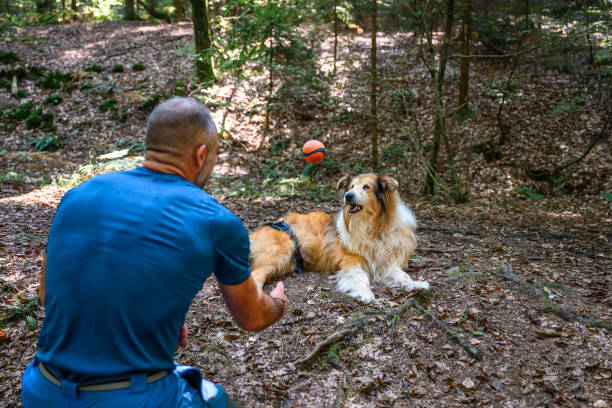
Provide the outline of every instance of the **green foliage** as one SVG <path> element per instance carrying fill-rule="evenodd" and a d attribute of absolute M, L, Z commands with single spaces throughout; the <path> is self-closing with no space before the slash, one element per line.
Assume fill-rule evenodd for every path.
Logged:
<path fill-rule="evenodd" d="M 57 105 L 62 102 L 62 97 L 59 95 L 56 94 L 48 96 L 45 100 L 45 104 L 50 105 Z"/>
<path fill-rule="evenodd" d="M 62 143 L 58 138 L 53 136 L 49 135 L 42 134 L 39 138 L 30 141 L 29 145 L 34 148 L 34 150 L 38 152 L 47 151 L 56 151 L 61 148 Z"/>
<path fill-rule="evenodd" d="M 72 75 L 68 73 L 69 74 L 63 74 L 57 70 L 53 72 L 49 72 L 45 75 L 40 78 L 39 82 L 41 87 L 45 89 L 59 89 L 64 82 L 70 82 L 72 79 Z"/>
<path fill-rule="evenodd" d="M 599 198 L 604 199 L 610 202 L 612 202 L 612 193 L 604 193 L 599 195 Z"/>
<path fill-rule="evenodd" d="M 120 73 L 124 72 L 124 68 L 123 65 L 119 64 L 116 64 L 112 67 L 111 72 L 116 73 Z"/>
<path fill-rule="evenodd" d="M 37 108 L 32 111 L 31 114 L 27 119 L 26 124 L 26 128 L 29 130 L 39 128 L 42 124 L 42 117 L 41 119 L 42 112 L 42 108 Z"/>
<path fill-rule="evenodd" d="M 575 97 L 568 101 L 562 101 L 558 102 L 556 106 L 552 112 L 552 115 L 560 115 L 576 111 L 582 109 L 586 101 L 584 97 Z"/>
<path fill-rule="evenodd" d="M 144 64 L 140 63 L 134 63 L 132 67 L 133 71 L 144 71 L 145 69 L 145 68 Z"/>
<path fill-rule="evenodd" d="M 9 113 L 9 118 L 15 120 L 23 120 L 29 117 L 30 116 L 33 103 L 34 102 L 30 101 L 26 103 L 21 105 L 18 109 L 14 111 Z"/>
<path fill-rule="evenodd" d="M 37 323 L 33 313 L 37 307 L 36 304 L 36 299 L 24 302 L 22 302 L 22 296 L 17 293 L 15 304 L 7 304 L 3 303 L 1 304 L 2 310 L 2 318 L 0 318 L 0 327 L 5 327 L 10 322 L 24 320 L 26 321 L 28 329 L 33 330 L 37 328 Z"/>
<path fill-rule="evenodd" d="M 515 190 L 518 193 L 535 201 L 539 201 L 545 199 L 545 196 L 536 192 L 530 188 L 526 187 L 516 187 Z"/>
<path fill-rule="evenodd" d="M 150 112 L 159 104 L 163 97 L 164 96 L 158 93 L 155 93 L 143 101 L 142 105 L 142 109 L 148 112 Z"/>
<path fill-rule="evenodd" d="M 10 51 L 8 52 L 0 51 L 0 63 L 5 64 L 12 64 L 20 61 L 20 60 L 19 56 L 15 53 Z"/>
<path fill-rule="evenodd" d="M 98 73 L 104 71 L 104 69 L 102 66 L 95 64 L 88 66 L 83 70 L 86 72 L 96 72 Z"/>
<path fill-rule="evenodd" d="M 110 98 L 101 104 L 99 108 L 101 112 L 106 112 L 110 110 L 115 110 L 118 102 L 119 101 L 115 98 Z"/>
<path fill-rule="evenodd" d="M 19 99 L 22 99 L 27 97 L 27 93 L 23 90 L 19 90 L 12 95 Z"/>
<path fill-rule="evenodd" d="M 15 77 L 19 80 L 23 79 L 26 75 L 26 69 L 22 67 L 18 67 L 13 69 L 7 70 L 1 70 L 0 73 L 0 77 L 5 78 L 10 80 L 14 77 Z"/>

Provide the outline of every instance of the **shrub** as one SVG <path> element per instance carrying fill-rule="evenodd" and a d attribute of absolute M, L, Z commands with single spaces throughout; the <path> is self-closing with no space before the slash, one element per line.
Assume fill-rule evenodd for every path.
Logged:
<path fill-rule="evenodd" d="M 50 105 L 57 105 L 62 102 L 62 97 L 56 94 L 48 96 L 45 100 L 45 104 Z"/>
<path fill-rule="evenodd" d="M 94 65 L 89 66 L 84 69 L 85 72 L 101 72 L 105 69 L 101 66 L 96 64 L 92 64 Z"/>
<path fill-rule="evenodd" d="M 119 73 L 124 72 L 124 68 L 123 65 L 119 64 L 117 64 L 112 67 L 111 72 L 115 73 Z"/>
<path fill-rule="evenodd" d="M 23 98 L 27 97 L 27 93 L 23 90 L 19 90 L 12 95 L 19 99 L 23 99 Z"/>
<path fill-rule="evenodd" d="M 135 71 L 141 71 L 145 70 L 145 66 L 141 63 L 135 63 L 134 65 L 133 63 L 132 69 Z"/>
<path fill-rule="evenodd" d="M 41 115 L 41 119 L 43 124 L 42 127 L 44 130 L 51 131 L 55 131 L 56 127 L 54 123 L 53 124 L 54 118 L 54 114 L 50 112 L 46 112 Z"/>

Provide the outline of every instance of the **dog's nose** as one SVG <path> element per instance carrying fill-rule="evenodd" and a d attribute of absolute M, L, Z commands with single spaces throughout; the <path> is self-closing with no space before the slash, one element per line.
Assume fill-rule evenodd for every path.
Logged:
<path fill-rule="evenodd" d="M 344 202 L 347 204 L 355 204 L 355 193 L 351 192 L 347 192 L 344 196 Z"/>

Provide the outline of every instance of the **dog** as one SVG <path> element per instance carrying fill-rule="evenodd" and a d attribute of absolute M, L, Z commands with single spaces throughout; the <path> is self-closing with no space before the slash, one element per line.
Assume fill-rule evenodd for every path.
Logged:
<path fill-rule="evenodd" d="M 304 270 L 335 273 L 337 290 L 365 303 L 371 303 L 375 298 L 370 286 L 371 282 L 379 282 L 389 287 L 401 287 L 407 290 L 429 290 L 429 283 L 422 281 L 413 281 L 403 269 L 416 247 L 416 218 L 399 196 L 397 180 L 386 175 L 364 174 L 353 178 L 343 177 L 337 183 L 337 190 L 344 190 L 342 210 L 335 216 L 319 211 L 303 214 L 292 212 L 286 214 L 280 223 L 262 226 L 249 235 L 251 248 L 250 257 L 252 275 L 261 288 L 267 280 L 284 276 L 303 263 Z"/>

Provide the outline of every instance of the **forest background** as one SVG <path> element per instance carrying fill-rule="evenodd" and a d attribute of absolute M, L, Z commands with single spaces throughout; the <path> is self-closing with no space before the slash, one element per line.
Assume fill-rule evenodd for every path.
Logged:
<path fill-rule="evenodd" d="M 41 256 L 54 210 L 65 191 L 98 173 L 136 167 L 142 159 L 145 118 L 156 104 L 175 95 L 198 98 L 212 109 L 221 135 L 220 159 L 207 191 L 239 215 L 250 230 L 289 211 L 338 210 L 341 203 L 333 185 L 340 176 L 373 171 L 393 175 L 419 220 L 419 247 L 408 272 L 433 283 L 430 294 L 417 295 L 376 287 L 377 303 L 367 308 L 334 292 L 327 275 L 309 274 L 287 278 L 292 308 L 276 332 L 244 333 L 232 323 L 213 284 L 207 283 L 193 304 L 188 319 L 192 343 L 176 360 L 202 367 L 206 376 L 227 386 L 230 393 L 249 406 L 599 406 L 608 406 L 612 372 L 610 330 L 612 160 L 609 146 L 612 86 L 611 1 L 391 0 L 191 0 L 0 0 L 0 350 L 1 406 L 18 406 L 19 378 L 36 350 L 36 338 L 45 313 L 38 307 L 36 292 Z M 325 161 L 308 165 L 301 156 L 301 145 L 309 139 L 319 139 L 328 147 Z M 311 348 L 317 352 L 306 361 L 300 360 Z"/>

